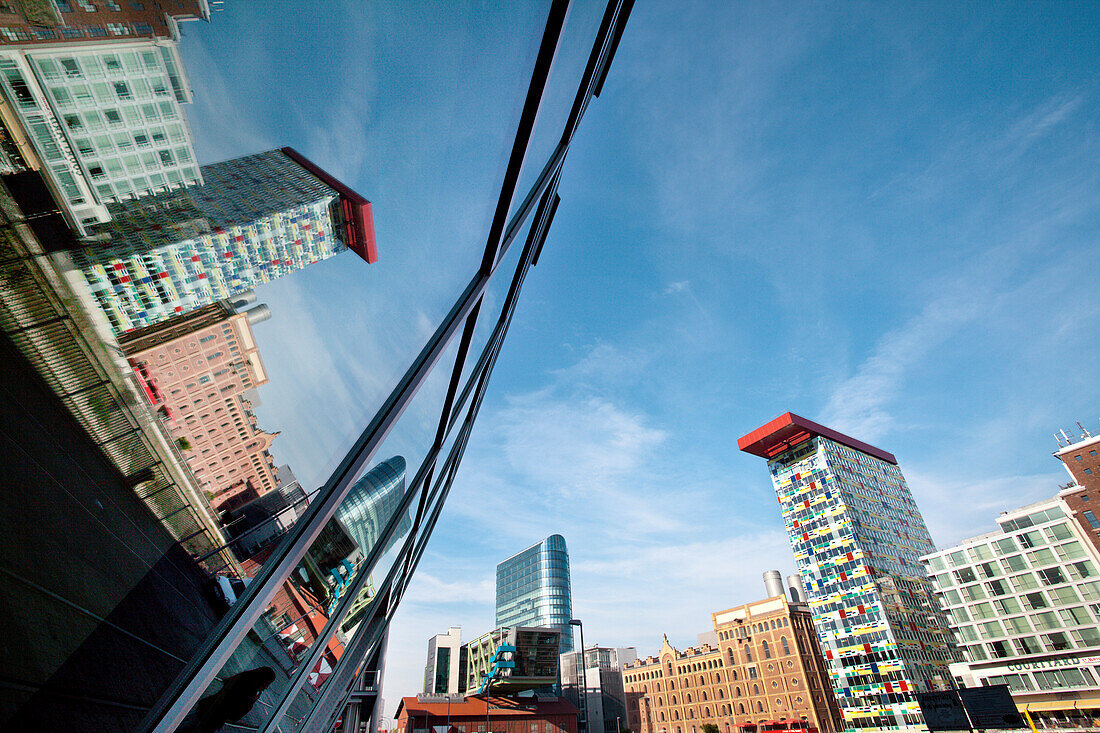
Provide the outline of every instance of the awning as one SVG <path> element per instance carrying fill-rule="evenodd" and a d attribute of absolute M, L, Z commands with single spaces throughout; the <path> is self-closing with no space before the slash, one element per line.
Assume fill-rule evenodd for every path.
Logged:
<path fill-rule="evenodd" d="M 1075 710 L 1081 711 L 1092 709 L 1100 709 L 1100 697 L 1091 697 L 1073 700 L 1060 700 L 1044 701 L 1025 703 L 1017 706 L 1021 711 L 1034 712 L 1043 712 L 1062 711 L 1071 712 Z"/>

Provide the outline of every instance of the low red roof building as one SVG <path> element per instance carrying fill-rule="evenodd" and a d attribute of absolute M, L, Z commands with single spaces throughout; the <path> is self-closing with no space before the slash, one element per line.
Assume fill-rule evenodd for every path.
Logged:
<path fill-rule="evenodd" d="M 471 696 L 461 699 L 447 701 L 437 695 L 424 700 L 419 697 L 403 697 L 397 709 L 397 733 L 511 733 L 577 733 L 579 709 L 563 698 L 500 697 Z"/>

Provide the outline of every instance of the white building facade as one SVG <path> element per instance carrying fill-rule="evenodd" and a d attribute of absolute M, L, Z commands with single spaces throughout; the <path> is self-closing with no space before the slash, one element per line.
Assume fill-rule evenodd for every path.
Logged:
<path fill-rule="evenodd" d="M 73 229 L 83 237 L 88 226 L 112 221 L 105 204 L 203 182 L 194 154 L 191 132 L 180 106 L 193 100 L 175 40 L 156 38 L 0 48 L 0 89 L 4 97 L 0 112 L 6 127 L 19 129 L 17 137 L 25 138 L 35 159 L 27 164 L 40 170 Z"/>
<path fill-rule="evenodd" d="M 959 545 L 926 555 L 921 559 L 934 583 L 938 599 L 950 617 L 951 628 L 967 662 L 951 665 L 954 676 L 966 686 L 1008 684 L 1019 707 L 1037 719 L 1061 724 L 1076 717 L 1100 718 L 1100 560 L 1062 499 L 1058 496 L 1002 514 L 997 520 L 1000 530 L 963 541 Z"/>
<path fill-rule="evenodd" d="M 637 660 L 636 647 L 611 648 L 592 645 L 585 650 L 583 675 L 577 670 L 580 654 L 576 652 L 562 653 L 560 659 L 562 689 L 564 696 L 584 711 L 585 733 L 617 733 L 620 728 L 627 726 L 626 698 L 622 672 L 624 666 Z"/>
<path fill-rule="evenodd" d="M 461 627 L 450 627 L 446 634 L 438 634 L 429 639 L 424 678 L 423 693 L 428 695 L 439 694 L 455 694 L 459 692 L 460 670 Z"/>

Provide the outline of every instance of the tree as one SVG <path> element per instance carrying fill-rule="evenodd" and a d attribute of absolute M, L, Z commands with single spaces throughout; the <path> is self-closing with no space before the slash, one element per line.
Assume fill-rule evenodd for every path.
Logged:
<path fill-rule="evenodd" d="M 182 451 L 187 451 L 191 450 L 191 445 L 189 441 L 186 437 L 178 437 L 175 442 L 178 448 Z"/>
<path fill-rule="evenodd" d="M 712 723 L 704 723 L 701 728 L 702 733 L 719 733 L 719 729 L 717 725 Z"/>

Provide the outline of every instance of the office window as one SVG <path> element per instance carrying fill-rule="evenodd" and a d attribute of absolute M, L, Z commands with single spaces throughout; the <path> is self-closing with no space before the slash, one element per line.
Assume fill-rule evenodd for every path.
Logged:
<path fill-rule="evenodd" d="M 1061 624 L 1056 614 L 1052 610 L 1032 615 L 1032 619 L 1035 626 L 1040 629 L 1052 630 L 1061 628 Z"/>
<path fill-rule="evenodd" d="M 977 577 L 972 567 L 964 567 L 953 571 L 953 574 L 958 583 L 962 584 L 965 583 L 970 583 L 976 581 Z"/>
<path fill-rule="evenodd" d="M 1072 669 L 1068 668 L 1054 671 L 1036 671 L 1032 673 L 1040 690 L 1056 690 L 1068 688 L 1085 687 L 1095 684 L 1092 674 L 1086 669 Z"/>
<path fill-rule="evenodd" d="M 1037 572 L 1044 585 L 1055 585 L 1067 582 L 1067 578 L 1063 574 L 1061 568 L 1056 567 L 1044 569 Z"/>
<path fill-rule="evenodd" d="M 1019 653 L 1023 655 L 1034 654 L 1044 651 L 1036 638 L 1032 636 L 1016 638 L 1014 642 Z"/>
<path fill-rule="evenodd" d="M 1032 573 L 1025 573 L 1011 578 L 1012 583 L 1015 590 L 1020 591 L 1032 590 L 1039 587 L 1039 583 Z"/>
<path fill-rule="evenodd" d="M 1053 598 L 1056 605 L 1066 605 L 1076 603 L 1080 601 L 1075 590 L 1070 585 L 1065 587 L 1055 588 L 1049 591 L 1050 596 Z"/>
<path fill-rule="evenodd" d="M 1071 635 L 1081 647 L 1100 647 L 1100 632 L 1095 628 L 1088 628 L 1070 631 Z"/>
<path fill-rule="evenodd" d="M 1052 650 L 1057 651 L 1063 651 L 1073 648 L 1065 633 L 1061 632 L 1056 632 L 1049 634 L 1044 634 L 1043 638 Z"/>
<path fill-rule="evenodd" d="M 996 562 L 985 562 L 978 566 L 979 573 L 985 578 L 990 578 L 998 576 L 1002 574 Z"/>
<path fill-rule="evenodd" d="M 1032 531 L 1021 534 L 1017 537 L 1021 545 L 1026 548 L 1031 548 L 1043 545 L 1045 542 L 1041 534 L 1037 531 Z"/>
<path fill-rule="evenodd" d="M 1031 610 L 1045 608 L 1049 606 L 1044 595 L 1040 592 L 1026 593 L 1022 598 L 1025 608 Z"/>
<path fill-rule="evenodd" d="M 1093 622 L 1084 606 L 1077 606 L 1060 610 L 1059 613 L 1067 626 L 1088 625 Z"/>
<path fill-rule="evenodd" d="M 989 621 L 980 624 L 981 634 L 983 638 L 990 639 L 998 637 L 1005 636 L 1004 630 L 1003 629 L 998 621 Z"/>
<path fill-rule="evenodd" d="M 1073 535 L 1068 523 L 1062 523 L 1048 528 L 1044 531 L 1051 542 L 1055 542 L 1070 539 Z"/>

